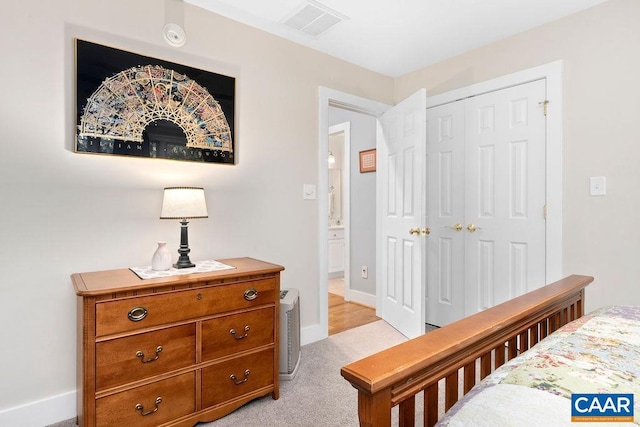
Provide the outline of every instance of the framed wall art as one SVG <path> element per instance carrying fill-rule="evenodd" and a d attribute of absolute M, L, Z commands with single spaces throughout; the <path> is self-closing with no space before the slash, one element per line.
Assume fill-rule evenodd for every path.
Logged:
<path fill-rule="evenodd" d="M 359 157 L 360 173 L 371 172 L 376 171 L 376 149 L 371 149 L 359 152 Z"/>
<path fill-rule="evenodd" d="M 235 164 L 234 140 L 235 112 L 235 78 L 175 63 L 76 39 L 76 114 L 75 151 L 81 153 L 93 153 L 228 164 Z"/>

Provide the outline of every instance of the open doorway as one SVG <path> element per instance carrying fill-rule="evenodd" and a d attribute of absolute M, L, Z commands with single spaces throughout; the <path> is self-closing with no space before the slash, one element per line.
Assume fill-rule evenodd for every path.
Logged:
<path fill-rule="evenodd" d="M 319 154 L 321 168 L 319 174 L 318 194 L 320 225 L 319 236 L 321 244 L 319 255 L 320 274 L 319 281 L 319 303 L 321 327 L 326 325 L 326 337 L 329 331 L 329 280 L 335 277 L 330 271 L 330 251 L 328 243 L 331 231 L 328 215 L 332 202 L 336 213 L 336 201 L 330 202 L 330 189 L 329 178 L 330 170 L 327 166 L 327 157 L 329 152 L 330 126 L 350 122 L 351 137 L 348 151 L 349 175 L 343 175 L 343 180 L 349 182 L 348 188 L 349 196 L 342 199 L 343 204 L 341 222 L 345 227 L 345 251 L 344 279 L 344 301 L 356 308 L 368 308 L 375 321 L 376 292 L 375 231 L 376 227 L 375 188 L 375 173 L 360 173 L 358 152 L 375 148 L 377 125 L 377 117 L 388 107 L 384 104 L 325 88 L 320 88 L 319 124 L 322 132 L 319 136 Z M 367 268 L 363 278 L 362 267 Z"/>
<path fill-rule="evenodd" d="M 328 258 L 329 292 L 335 295 L 345 297 L 345 290 L 350 288 L 350 258 L 349 254 L 350 242 L 349 222 L 350 214 L 350 147 L 351 125 L 349 121 L 329 126 L 328 145 L 329 149 L 328 156 L 328 203 Z"/>
<path fill-rule="evenodd" d="M 354 112 L 334 111 L 335 107 L 330 107 L 329 118 L 330 123 L 349 118 L 350 120 L 331 125 L 328 132 L 328 191 L 327 195 L 328 237 L 327 248 L 328 252 L 329 322 L 329 336 L 337 333 L 378 320 L 375 311 L 375 306 L 371 307 L 357 302 L 352 302 L 352 293 L 351 278 L 354 273 L 351 267 L 351 259 L 360 260 L 365 270 L 375 267 L 369 264 L 375 260 L 375 252 L 371 252 L 367 261 L 361 261 L 363 257 L 351 251 L 351 236 L 355 236 L 355 247 L 362 246 L 362 237 L 356 225 L 356 232 L 352 232 L 351 223 L 353 219 L 358 225 L 371 221 L 371 225 L 375 226 L 375 215 L 370 215 L 371 208 L 375 208 L 375 183 L 372 179 L 363 187 L 362 182 L 356 187 L 361 194 L 358 199 L 351 196 L 352 181 L 359 181 L 357 176 L 352 180 L 354 172 L 352 145 L 351 120 L 355 120 L 356 133 L 354 142 L 358 145 L 358 140 L 368 131 L 375 136 L 375 121 L 368 116 L 363 119 L 356 116 Z M 361 202 L 354 210 L 355 217 L 351 215 L 351 203 L 355 198 Z M 375 238 L 368 238 L 368 247 L 375 246 Z M 363 207 L 369 218 L 362 218 Z M 371 134 L 365 137 L 369 142 Z M 360 248 L 358 253 L 364 252 Z M 372 281 L 376 275 L 372 275 Z"/>

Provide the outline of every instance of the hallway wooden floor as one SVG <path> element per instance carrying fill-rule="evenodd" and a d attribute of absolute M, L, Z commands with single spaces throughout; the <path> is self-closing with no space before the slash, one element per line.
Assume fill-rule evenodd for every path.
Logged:
<path fill-rule="evenodd" d="M 330 283 L 329 289 L 337 293 L 329 292 L 328 296 L 329 314 L 329 336 L 359 326 L 376 321 L 381 319 L 375 315 L 375 309 L 362 305 L 345 301 L 343 296 L 339 294 L 339 284 L 333 281 L 338 280 L 342 283 L 340 279 L 333 279 Z"/>

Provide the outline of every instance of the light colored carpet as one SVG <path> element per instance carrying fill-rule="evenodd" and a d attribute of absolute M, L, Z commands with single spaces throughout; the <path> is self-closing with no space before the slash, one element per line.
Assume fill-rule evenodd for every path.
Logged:
<path fill-rule="evenodd" d="M 200 425 L 210 427 L 240 427 L 275 427 L 286 426 L 315 427 L 319 426 L 330 427 L 357 426 L 357 392 L 340 374 L 341 367 L 351 362 L 405 341 L 405 337 L 384 321 L 378 321 L 331 336 L 327 339 L 302 347 L 301 366 L 293 381 L 280 381 L 280 397 L 276 402 L 269 396 L 253 401 L 231 414 L 215 422 Z"/>
<path fill-rule="evenodd" d="M 380 320 L 332 336 L 326 339 L 302 347 L 300 367 L 294 380 L 280 382 L 280 398 L 274 401 L 270 395 L 252 401 L 225 417 L 210 423 L 197 424 L 200 427 L 286 427 L 290 426 L 303 427 L 336 427 L 357 426 L 357 392 L 340 374 L 341 367 L 349 363 L 407 340 L 404 336 L 385 322 Z M 68 420 L 49 427 L 75 427 L 75 420 Z"/>

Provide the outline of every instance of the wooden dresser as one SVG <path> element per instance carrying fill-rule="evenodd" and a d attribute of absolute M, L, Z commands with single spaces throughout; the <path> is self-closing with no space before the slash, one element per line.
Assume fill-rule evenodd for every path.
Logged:
<path fill-rule="evenodd" d="M 283 267 L 249 258 L 219 260 L 236 269 L 143 280 L 128 269 L 75 274 L 71 276 L 78 298 L 78 426 L 192 426 L 198 422 L 211 421 L 227 414 L 253 399 L 271 393 L 274 400 L 278 399 L 279 387 L 278 350 L 280 273 Z"/>

